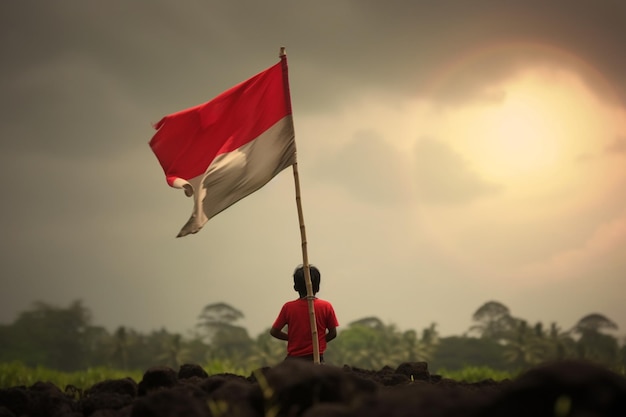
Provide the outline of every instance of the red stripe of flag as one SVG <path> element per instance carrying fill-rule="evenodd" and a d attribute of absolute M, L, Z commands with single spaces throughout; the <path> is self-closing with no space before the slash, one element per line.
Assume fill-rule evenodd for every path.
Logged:
<path fill-rule="evenodd" d="M 164 171 L 169 185 L 178 188 L 184 188 L 187 195 L 194 196 L 194 207 L 191 217 L 179 233 L 178 237 L 199 231 L 210 218 L 263 186 L 282 170 L 296 161 L 296 154 L 288 86 L 286 57 L 282 56 L 279 63 L 222 93 L 209 102 L 166 116 L 155 125 L 157 131 L 149 143 Z"/>
<path fill-rule="evenodd" d="M 166 175 L 167 181 L 171 186 L 176 178 L 188 180 L 205 172 L 211 163 L 218 155 L 232 151 L 253 140 L 283 117 L 291 114 L 288 92 L 284 90 L 282 61 L 275 65 L 222 93 L 209 102 L 163 117 L 154 127 L 158 130 L 149 143 L 157 157 Z"/>

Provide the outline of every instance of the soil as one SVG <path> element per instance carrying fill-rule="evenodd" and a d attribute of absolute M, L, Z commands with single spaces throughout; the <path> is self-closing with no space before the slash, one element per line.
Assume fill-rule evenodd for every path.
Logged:
<path fill-rule="evenodd" d="M 130 378 L 102 381 L 83 391 L 70 386 L 63 389 L 46 382 L 38 382 L 29 387 L 19 386 L 0 390 L 0 416 L 68 416 L 115 417 L 215 416 L 260 417 L 264 416 L 343 417 L 407 417 L 411 416 L 446 417 L 546 416 L 557 417 L 626 416 L 626 378 L 590 363 L 569 361 L 546 364 L 532 369 L 514 380 L 497 381 L 489 380 L 473 383 L 450 380 L 430 373 L 426 362 L 404 363 L 396 368 L 386 367 L 377 371 L 360 369 L 348 366 L 338 367 L 293 360 L 271 367 L 259 369 L 247 377 L 230 374 L 208 375 L 199 365 L 183 365 L 178 371 L 165 367 L 149 368 L 138 383 Z"/>

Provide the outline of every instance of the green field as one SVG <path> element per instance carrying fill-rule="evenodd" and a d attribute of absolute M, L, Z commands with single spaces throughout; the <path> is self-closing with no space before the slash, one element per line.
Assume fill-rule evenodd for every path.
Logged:
<path fill-rule="evenodd" d="M 70 372 L 63 372 L 42 367 L 29 367 L 17 362 L 0 363 L 0 389 L 18 386 L 30 386 L 38 381 L 49 382 L 62 389 L 69 385 L 84 390 L 99 382 L 110 379 L 120 379 L 128 377 L 137 382 L 141 381 L 144 370 L 122 370 L 103 367 L 88 368 L 82 371 Z M 440 370 L 439 374 L 446 378 L 452 379 L 457 381 L 474 382 L 490 379 L 497 381 L 513 378 L 509 372 L 496 371 L 486 367 L 467 367 L 461 370 L 453 371 Z M 238 375 L 248 376 L 251 372 L 223 363 L 214 362 L 203 366 L 204 370 L 210 375 L 222 373 L 230 373 Z"/>

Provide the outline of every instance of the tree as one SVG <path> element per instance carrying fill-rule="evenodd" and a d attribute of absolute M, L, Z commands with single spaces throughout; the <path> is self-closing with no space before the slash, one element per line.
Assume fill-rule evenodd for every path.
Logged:
<path fill-rule="evenodd" d="M 580 337 L 576 343 L 579 358 L 580 357 L 611 367 L 617 367 L 620 361 L 619 354 L 619 346 L 616 338 L 603 332 L 609 330 L 617 330 L 618 326 L 611 320 L 602 314 L 592 313 L 581 318 L 573 328 L 572 332 Z"/>
<path fill-rule="evenodd" d="M 623 375 L 625 375 L 626 373 L 626 338 L 622 339 L 622 344 L 620 348 L 619 353 L 618 365 L 615 369 Z"/>
<path fill-rule="evenodd" d="M 386 325 L 376 317 L 366 317 L 350 323 L 346 329 L 342 330 L 325 355 L 326 362 L 338 365 L 347 365 L 369 369 L 380 369 L 385 366 L 397 365 L 407 361 L 424 361 L 429 360 L 437 346 L 439 338 L 436 329 L 436 324 L 432 324 L 422 332 L 422 339 L 418 338 L 418 333 L 414 330 L 401 331 L 393 324 Z"/>
<path fill-rule="evenodd" d="M 269 334 L 270 329 L 268 327 L 265 331 L 258 335 L 254 342 L 252 349 L 252 353 L 249 358 L 249 362 L 253 367 L 258 368 L 266 366 L 272 366 L 282 361 L 286 355 L 286 350 L 284 342 L 276 339 Z"/>
<path fill-rule="evenodd" d="M 374 369 L 378 369 L 387 364 L 390 359 L 385 352 L 387 349 L 383 346 L 386 342 L 383 334 L 386 332 L 381 328 L 362 324 L 357 321 L 349 324 L 347 328 L 341 331 L 337 338 L 333 343 L 332 349 L 328 349 L 325 358 L 328 363 L 339 365 L 349 365 L 363 368 Z"/>
<path fill-rule="evenodd" d="M 577 323 L 573 328 L 573 331 L 582 335 L 586 333 L 596 333 L 601 332 L 607 330 L 617 330 L 618 326 L 611 320 L 605 316 L 601 314 L 596 313 L 592 313 L 587 315 L 580 319 Z"/>
<path fill-rule="evenodd" d="M 249 354 L 251 354 L 253 342 L 245 328 L 234 323 L 245 317 L 244 314 L 240 311 L 226 303 L 221 302 L 206 305 L 199 316 L 197 326 L 202 329 L 210 345 L 209 354 L 213 359 L 228 358 L 235 361 L 241 361 L 246 359 Z"/>
<path fill-rule="evenodd" d="M 16 345 L 20 350 L 20 359 L 30 366 L 40 365 L 47 366 L 59 370 L 72 371 L 84 368 L 88 363 L 89 354 L 86 335 L 90 326 L 91 314 L 89 310 L 85 308 L 80 300 L 75 300 L 66 308 L 61 308 L 41 302 L 34 303 L 33 308 L 20 314 L 12 326 Z"/>
<path fill-rule="evenodd" d="M 159 332 L 152 333 L 159 341 L 159 345 L 160 349 L 155 358 L 157 362 L 175 369 L 177 369 L 182 365 L 188 362 L 190 355 L 190 351 L 180 334 L 170 334 L 164 328 Z"/>
<path fill-rule="evenodd" d="M 453 370 L 459 370 L 467 366 L 484 366 L 499 370 L 510 370 L 511 368 L 504 358 L 504 347 L 493 339 L 462 336 L 448 336 L 440 339 L 437 347 L 429 364 L 431 370 L 436 372 L 440 369 Z"/>
<path fill-rule="evenodd" d="M 515 323 L 504 343 L 504 356 L 507 361 L 515 367 L 523 369 L 536 365 L 545 360 L 548 347 L 548 342 L 543 336 L 543 332 L 541 323 L 537 323 L 534 327 L 528 327 L 526 320 L 518 320 Z"/>
<path fill-rule="evenodd" d="M 570 332 L 563 332 L 556 322 L 551 322 L 550 329 L 546 337 L 549 345 L 549 351 L 545 359 L 548 360 L 561 360 L 575 356 L 576 348 L 576 342 L 571 336 Z"/>
<path fill-rule="evenodd" d="M 430 326 L 422 330 L 422 336 L 418 343 L 417 350 L 414 357 L 410 358 L 411 361 L 431 361 L 439 345 L 440 341 L 439 333 L 436 328 L 436 323 L 432 322 Z"/>
<path fill-rule="evenodd" d="M 381 330 L 384 329 L 385 325 L 378 317 L 372 316 L 368 316 L 354 321 L 348 324 L 350 327 L 361 326 L 373 329 Z"/>
<path fill-rule="evenodd" d="M 515 320 L 511 315 L 509 309 L 502 303 L 495 301 L 489 301 L 482 305 L 472 316 L 473 320 L 479 323 L 470 328 L 470 331 L 475 331 L 482 337 L 496 340 L 500 340 L 514 328 Z"/>
<path fill-rule="evenodd" d="M 13 325 L 0 325 L 0 362 L 10 362 L 16 360 L 22 360 L 25 352 L 21 347 L 21 342 L 18 338 L 18 335 Z"/>
<path fill-rule="evenodd" d="M 109 360 L 110 356 L 111 336 L 107 329 L 102 326 L 88 326 L 85 330 L 83 337 L 84 339 L 84 347 L 87 353 L 85 360 L 86 367 L 109 366 L 111 364 Z"/>
<path fill-rule="evenodd" d="M 114 363 L 122 369 L 128 369 L 129 359 L 129 343 L 125 326 L 119 326 L 116 330 L 113 337 L 113 342 L 112 359 Z"/>
<path fill-rule="evenodd" d="M 224 330 L 228 331 L 234 327 L 238 327 L 234 323 L 244 318 L 244 314 L 239 310 L 226 303 L 220 302 L 218 303 L 208 304 L 203 309 L 199 316 L 197 325 L 205 334 L 205 335 L 210 343 L 217 333 Z"/>

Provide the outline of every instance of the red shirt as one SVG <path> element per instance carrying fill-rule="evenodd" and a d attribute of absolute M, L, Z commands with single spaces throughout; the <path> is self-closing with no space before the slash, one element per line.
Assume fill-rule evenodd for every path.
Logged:
<path fill-rule="evenodd" d="M 289 356 L 300 356 L 311 355 L 313 351 L 311 330 L 307 298 L 301 298 L 284 304 L 279 314 L 272 327 L 282 329 L 286 324 L 288 327 L 288 335 L 287 352 Z M 314 301 L 314 307 L 319 343 L 319 353 L 323 354 L 326 348 L 326 341 L 325 337 L 327 329 L 336 327 L 339 325 L 333 308 L 330 302 L 316 298 Z"/>

